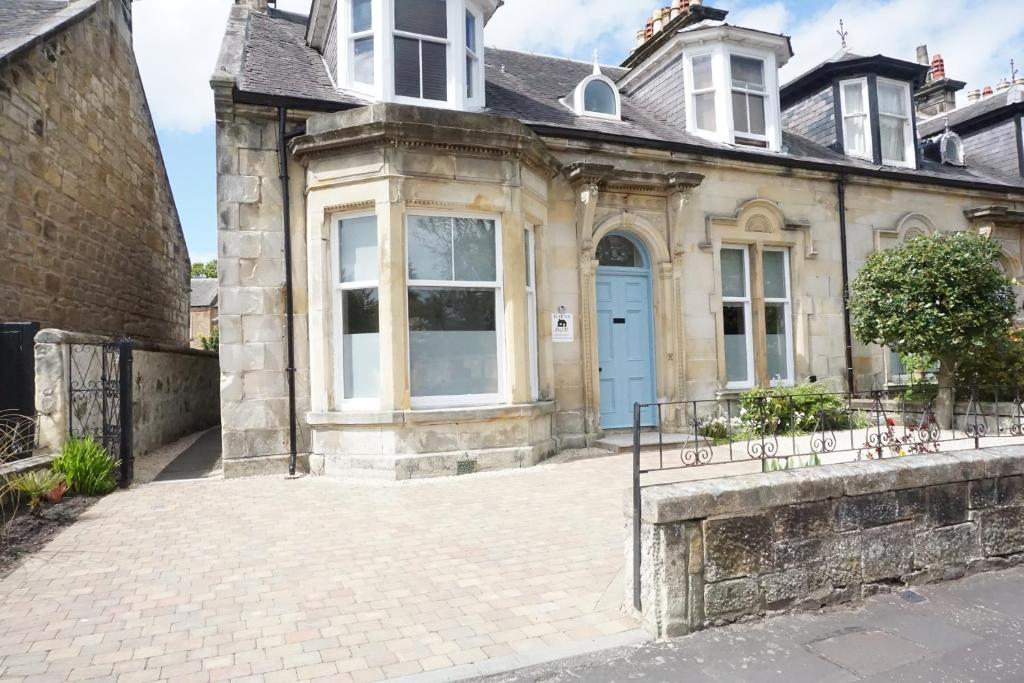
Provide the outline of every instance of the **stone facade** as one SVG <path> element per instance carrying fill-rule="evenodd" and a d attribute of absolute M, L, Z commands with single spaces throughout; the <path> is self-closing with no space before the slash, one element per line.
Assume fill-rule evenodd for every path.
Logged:
<path fill-rule="evenodd" d="M 184 345 L 188 342 L 188 297 L 189 263 L 186 246 L 132 49 L 131 36 L 121 0 L 77 1 L 66 11 L 80 14 L 52 35 L 0 60 L 0 248 L 6 263 L 0 271 L 0 319 L 33 321 L 53 327 Z"/>
<path fill-rule="evenodd" d="M 1009 566 L 1024 561 L 1024 451 L 1019 446 L 824 467 L 658 487 L 644 491 L 642 510 L 641 590 L 644 627 L 656 638 L 676 637 L 704 628 L 781 611 L 845 603 L 902 586 L 954 579 L 970 573 Z M 632 567 L 632 537 L 627 544 L 627 567 Z M 627 593 L 632 603 L 632 578 Z"/>
<path fill-rule="evenodd" d="M 221 354 L 225 473 L 282 472 L 289 457 L 288 376 L 295 375 L 299 465 L 327 475 L 408 478 L 531 465 L 559 450 L 590 445 L 603 433 L 602 349 L 597 249 L 608 235 L 625 236 L 643 250 L 649 291 L 651 398 L 660 401 L 708 400 L 737 394 L 727 379 L 721 253 L 723 246 L 744 247 L 750 256 L 751 384 L 767 385 L 770 375 L 762 255 L 783 249 L 788 255 L 790 353 L 793 383 L 815 378 L 840 391 L 847 380 L 839 185 L 844 184 L 848 271 L 854 276 L 871 254 L 917 234 L 959 230 L 995 230 L 1004 247 L 1004 266 L 1010 275 L 1024 276 L 1021 225 L 1008 219 L 993 223 L 979 207 L 1001 207 L 1014 216 L 1024 209 L 1024 192 L 1010 184 L 964 181 L 946 169 L 877 169 L 826 150 L 813 162 L 799 152 L 770 153 L 659 139 L 646 144 L 635 136 L 635 121 L 588 121 L 576 116 L 579 129 L 521 123 L 522 116 L 350 101 L 344 91 L 315 89 L 317 111 L 290 108 L 313 101 L 281 99 L 280 61 L 264 64 L 269 48 L 296 50 L 288 67 L 301 74 L 300 54 L 299 21 L 270 12 L 255 14 L 234 6 L 213 83 L 217 114 Z M 416 401 L 411 368 L 409 217 L 426 214 L 494 221 L 499 269 L 495 277 L 499 390 L 485 400 Z M 376 332 L 379 387 L 369 402 L 343 397 L 343 283 L 339 281 L 339 221 L 372 217 L 376 224 L 373 248 Z M 287 316 L 278 116 L 285 104 L 291 265 L 294 295 L 295 365 L 288 369 Z M 853 344 L 854 387 L 862 391 L 887 382 L 888 351 Z M 624 110 L 643 118 L 656 108 L 647 99 L 670 79 L 680 79 L 680 61 L 670 61 L 649 81 L 624 94 Z M 513 74 L 515 54 L 504 51 L 492 88 L 494 105 L 513 110 L 525 102 L 499 92 L 529 74 Z M 830 113 L 830 89 L 820 91 L 805 113 L 808 133 L 832 143 L 820 120 Z M 572 315 L 576 334 L 567 341 L 552 338 L 552 314 Z M 531 56 L 520 69 L 573 70 L 582 65 Z M 685 115 L 681 97 L 664 96 L 664 114 Z M 533 239 L 534 291 L 529 292 L 527 245 Z M 535 116 L 570 117 L 569 109 L 560 104 Z M 681 416 L 667 408 L 664 424 L 681 428 Z M 790 141 L 805 151 L 815 143 L 794 135 Z M 253 17 L 261 36 L 252 39 L 246 28 Z M 248 40 L 255 40 L 247 61 L 241 60 Z M 536 345 L 530 342 L 533 314 L 536 318 Z M 263 90 L 239 97 L 239 87 Z"/>

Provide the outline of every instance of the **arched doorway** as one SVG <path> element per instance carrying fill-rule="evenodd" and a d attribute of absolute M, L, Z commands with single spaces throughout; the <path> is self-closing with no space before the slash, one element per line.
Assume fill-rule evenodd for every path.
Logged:
<path fill-rule="evenodd" d="M 635 402 L 652 403 L 655 399 L 653 316 L 650 258 L 640 241 L 625 233 L 613 232 L 601 239 L 596 251 L 597 268 L 596 293 L 601 429 L 630 428 L 633 423 L 633 406 Z M 645 425 L 653 425 L 653 411 L 645 410 L 641 418 Z"/>

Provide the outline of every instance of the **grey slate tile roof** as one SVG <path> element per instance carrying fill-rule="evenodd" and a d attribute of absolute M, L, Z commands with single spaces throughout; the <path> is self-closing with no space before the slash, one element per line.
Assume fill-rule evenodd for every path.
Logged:
<path fill-rule="evenodd" d="M 68 8 L 68 0 L 1 0 L 0 5 L 0 41 L 19 38 L 31 34 L 34 28 L 47 19 L 55 15 L 63 9 Z"/>
<path fill-rule="evenodd" d="M 219 284 L 217 279 L 209 278 L 192 278 L 191 284 L 190 307 L 210 307 L 217 305 Z"/>
<path fill-rule="evenodd" d="M 919 122 L 918 129 L 921 137 L 929 137 L 944 131 L 946 118 L 948 117 L 949 125 L 954 128 L 958 125 L 1016 103 L 1024 102 L 1024 86 L 1016 85 L 1003 92 L 994 94 L 988 97 L 956 109 L 945 115 L 941 115 L 924 122 Z"/>
<path fill-rule="evenodd" d="M 853 171 L 881 171 L 910 180 L 930 179 L 1003 185 L 1012 190 L 1024 189 L 1024 177 L 1009 178 L 989 169 L 975 167 L 961 168 L 925 161 L 919 170 L 882 167 L 843 155 L 786 130 L 783 134 L 783 153 L 719 143 L 694 136 L 654 115 L 625 95 L 622 99 L 623 122 L 580 117 L 559 100 L 569 98 L 577 84 L 594 70 L 592 64 L 561 58 L 490 48 L 485 52 L 486 98 L 489 113 L 516 118 L 531 127 L 562 131 L 568 137 L 592 135 L 612 136 L 636 144 L 675 146 L 692 153 L 741 153 L 746 159 L 777 163 L 781 159 L 843 166 Z M 267 15 L 251 11 L 235 95 L 253 102 L 263 96 L 290 98 L 326 109 L 341 109 L 367 104 L 361 97 L 335 89 L 320 54 L 305 44 L 306 17 L 271 9 Z M 624 68 L 602 67 L 603 73 L 614 81 L 625 73 Z M 843 58 L 856 59 L 860 55 L 848 54 Z"/>

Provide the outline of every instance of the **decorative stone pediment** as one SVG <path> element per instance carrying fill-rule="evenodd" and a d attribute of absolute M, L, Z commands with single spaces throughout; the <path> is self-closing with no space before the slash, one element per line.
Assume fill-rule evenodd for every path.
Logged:
<path fill-rule="evenodd" d="M 815 258 L 817 253 L 812 236 L 810 223 L 806 220 L 787 217 L 778 204 L 766 199 L 756 198 L 741 203 L 734 214 L 707 214 L 705 224 L 706 231 L 705 240 L 699 246 L 705 250 L 711 250 L 715 231 L 722 230 L 735 234 L 751 233 L 769 236 L 782 236 L 785 231 L 803 231 L 805 244 L 804 257 Z"/>
<path fill-rule="evenodd" d="M 932 235 L 936 230 L 935 225 L 929 216 L 921 212 L 912 212 L 903 216 L 893 228 L 876 229 L 874 233 L 874 247 L 877 252 L 904 242 L 914 237 Z"/>

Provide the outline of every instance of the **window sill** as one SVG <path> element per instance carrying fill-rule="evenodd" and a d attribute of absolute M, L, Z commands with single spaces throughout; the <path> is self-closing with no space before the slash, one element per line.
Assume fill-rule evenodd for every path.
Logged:
<path fill-rule="evenodd" d="M 309 426 L 380 425 L 421 424 L 484 421 L 499 419 L 530 418 L 555 413 L 555 403 L 551 401 L 542 401 L 537 403 L 492 406 L 448 408 L 399 411 L 355 411 L 316 413 L 308 413 L 306 418 Z"/>

